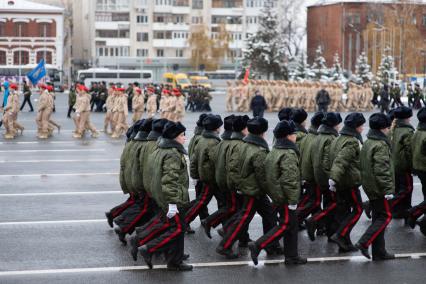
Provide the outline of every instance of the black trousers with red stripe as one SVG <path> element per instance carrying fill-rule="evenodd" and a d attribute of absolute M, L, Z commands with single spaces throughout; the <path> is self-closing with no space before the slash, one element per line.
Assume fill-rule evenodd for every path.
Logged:
<path fill-rule="evenodd" d="M 421 182 L 422 186 L 423 199 L 424 201 L 417 205 L 411 208 L 409 211 L 410 216 L 414 219 L 418 219 L 421 215 L 426 213 L 426 172 L 421 171 L 417 171 L 416 174 L 419 178 Z"/>
<path fill-rule="evenodd" d="M 395 196 L 392 200 L 392 213 L 395 214 L 405 216 L 408 210 L 412 207 L 411 203 L 412 199 L 413 185 L 413 176 L 409 173 L 403 173 L 401 174 L 395 174 L 395 181 L 396 185 L 395 190 Z"/>
<path fill-rule="evenodd" d="M 360 239 L 359 242 L 363 247 L 367 248 L 372 244 L 372 252 L 373 256 L 381 256 L 386 253 L 385 244 L 385 230 L 387 226 L 390 222 L 392 218 L 391 207 L 388 201 L 384 197 L 376 200 L 370 200 L 370 204 L 372 211 L 372 223 L 367 229 Z"/>
<path fill-rule="evenodd" d="M 153 209 L 152 211 L 154 201 L 145 193 L 143 197 L 136 200 L 135 204 L 131 206 L 124 211 L 119 216 L 114 219 L 114 223 L 119 226 L 122 232 L 126 234 L 132 234 L 136 227 L 142 225 L 150 220 L 153 216 Z"/>
<path fill-rule="evenodd" d="M 299 224 L 311 214 L 315 214 L 317 212 L 321 209 L 321 193 L 320 188 L 318 185 L 311 183 L 307 183 L 307 181 L 304 185 L 306 192 L 305 196 L 303 197 L 301 201 L 298 205 L 298 207 L 296 211 L 298 219 Z"/>
<path fill-rule="evenodd" d="M 238 208 L 237 193 L 234 191 L 230 191 L 225 193 L 226 202 L 225 206 L 221 207 L 218 208 L 218 210 L 211 214 L 205 219 L 206 223 L 207 226 L 215 228 L 216 227 L 220 224 L 225 222 L 237 212 Z"/>
<path fill-rule="evenodd" d="M 184 248 L 184 235 L 186 228 L 186 224 L 178 212 L 173 218 L 167 218 L 165 211 L 161 215 L 161 223 L 169 225 L 166 230 L 165 230 L 155 238 L 146 243 L 147 248 L 149 253 L 159 253 L 164 252 L 166 256 L 167 262 L 169 264 L 176 265 L 180 264 L 183 260 Z"/>
<path fill-rule="evenodd" d="M 225 202 L 223 193 L 213 185 L 210 185 L 206 183 L 203 183 L 203 187 L 199 193 L 199 196 L 195 199 L 191 201 L 185 213 L 184 221 L 188 225 L 199 215 L 203 208 L 207 206 L 211 200 L 214 195 L 217 201 L 218 208 L 225 207 Z"/>
<path fill-rule="evenodd" d="M 335 233 L 337 229 L 338 225 L 335 217 L 337 205 L 336 200 L 336 196 L 334 192 L 332 192 L 328 189 L 321 189 L 323 204 L 323 210 L 316 213 L 311 217 L 310 217 L 313 221 L 317 223 L 317 227 L 321 227 L 325 226 L 327 233 L 328 238 Z"/>
<path fill-rule="evenodd" d="M 131 206 L 134 205 L 135 201 L 135 196 L 134 194 L 130 194 L 129 198 L 124 202 L 113 208 L 109 211 L 110 214 L 113 219 L 120 215 L 122 212 Z"/>
<path fill-rule="evenodd" d="M 337 188 L 336 195 L 337 208 L 336 209 L 336 218 L 339 224 L 336 234 L 344 238 L 350 239 L 350 234 L 353 228 L 359 220 L 361 215 L 363 211 L 362 206 L 362 201 L 361 194 L 359 188 L 346 189 L 342 188 Z"/>
<path fill-rule="evenodd" d="M 144 225 L 140 227 L 136 228 L 136 236 L 138 244 L 138 246 L 141 246 L 152 240 L 169 228 L 170 224 L 170 223 L 166 222 L 163 222 L 163 212 L 159 212 Z"/>
<path fill-rule="evenodd" d="M 265 249 L 270 245 L 277 242 L 284 236 L 284 251 L 285 257 L 298 257 L 298 224 L 297 215 L 296 211 L 288 209 L 288 204 L 277 206 L 279 218 L 279 224 L 275 226 L 265 234 L 256 241 L 256 245 L 261 249 Z"/>
<path fill-rule="evenodd" d="M 266 195 L 259 197 L 255 197 L 247 196 L 243 195 L 243 204 L 240 210 L 229 219 L 224 229 L 225 235 L 221 242 L 220 241 L 219 247 L 225 249 L 231 249 L 236 240 L 241 240 L 247 232 L 249 225 L 255 214 L 257 212 L 261 215 L 262 219 L 264 234 L 270 230 L 275 226 L 276 218 L 274 215 L 274 210 L 271 203 Z M 274 242 L 274 246 L 278 245 Z"/>
<path fill-rule="evenodd" d="M 202 220 L 208 217 L 209 215 L 208 209 L 207 205 L 205 205 L 201 207 L 198 214 L 201 220 Z M 195 190 L 196 198 L 199 198 L 203 190 L 204 186 L 203 182 L 199 181 L 198 180 L 195 186 Z"/>

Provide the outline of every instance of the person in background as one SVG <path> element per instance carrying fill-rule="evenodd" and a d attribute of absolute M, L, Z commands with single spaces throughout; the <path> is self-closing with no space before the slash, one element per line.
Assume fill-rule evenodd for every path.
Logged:
<path fill-rule="evenodd" d="M 27 102 L 30 108 L 30 112 L 33 112 L 34 110 L 31 102 L 31 98 L 32 92 L 31 94 L 31 89 L 25 80 L 23 82 L 23 88 L 24 100 L 20 108 L 20 111 L 22 111 Z"/>

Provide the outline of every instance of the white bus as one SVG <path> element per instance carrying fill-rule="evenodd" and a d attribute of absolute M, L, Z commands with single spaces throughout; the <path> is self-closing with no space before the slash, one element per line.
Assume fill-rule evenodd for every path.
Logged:
<path fill-rule="evenodd" d="M 131 83 L 137 82 L 141 84 L 153 83 L 153 75 L 152 71 L 146 70 L 122 70 L 118 69 L 96 68 L 92 68 L 84 70 L 78 70 L 78 82 L 84 82 L 84 85 L 88 87 L 94 82 L 100 82 L 104 81 L 107 85 L 110 83 L 120 83 L 126 86 Z"/>
<path fill-rule="evenodd" d="M 0 65 L 0 82 L 8 81 L 13 82 L 21 82 L 25 79 L 29 84 L 30 80 L 25 75 L 35 68 L 38 64 L 28 64 L 20 66 L 16 65 L 10 66 Z M 46 72 L 46 77 L 41 80 L 41 82 L 53 82 L 56 91 L 63 91 L 62 75 L 62 71 L 50 64 L 45 64 Z"/>
<path fill-rule="evenodd" d="M 226 82 L 229 81 L 233 81 L 237 79 L 237 73 L 233 70 L 218 70 L 216 71 L 208 71 L 204 72 L 204 75 L 207 76 L 210 82 L 213 89 L 223 89 L 227 87 Z"/>

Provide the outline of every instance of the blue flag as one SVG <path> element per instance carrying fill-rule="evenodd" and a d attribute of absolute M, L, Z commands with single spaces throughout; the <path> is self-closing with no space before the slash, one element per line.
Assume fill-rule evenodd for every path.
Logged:
<path fill-rule="evenodd" d="M 42 59 L 35 68 L 28 73 L 27 76 L 34 86 L 35 85 L 36 85 L 40 79 L 41 80 L 44 76 L 46 76 L 45 62 L 44 59 Z"/>

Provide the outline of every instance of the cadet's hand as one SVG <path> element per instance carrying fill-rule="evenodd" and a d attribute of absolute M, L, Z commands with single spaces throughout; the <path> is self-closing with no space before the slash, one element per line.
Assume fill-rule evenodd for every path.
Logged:
<path fill-rule="evenodd" d="M 168 207 L 167 218 L 169 218 L 169 219 L 174 217 L 178 212 L 179 214 L 178 208 L 177 210 L 177 205 L 175 204 L 169 204 Z"/>
<path fill-rule="evenodd" d="M 288 209 L 293 211 L 297 209 L 297 205 L 295 204 L 293 205 L 288 205 Z"/>
<path fill-rule="evenodd" d="M 198 180 L 197 179 L 193 179 L 192 182 L 194 186 L 196 186 L 198 182 Z"/>
<path fill-rule="evenodd" d="M 331 179 L 328 180 L 329 186 L 329 190 L 333 192 L 336 192 L 336 188 L 335 185 L 336 185 L 335 181 L 334 181 Z"/>
<path fill-rule="evenodd" d="M 386 196 L 385 194 L 385 199 L 388 200 L 390 200 L 394 198 L 394 195 L 392 194 L 387 194 Z"/>

